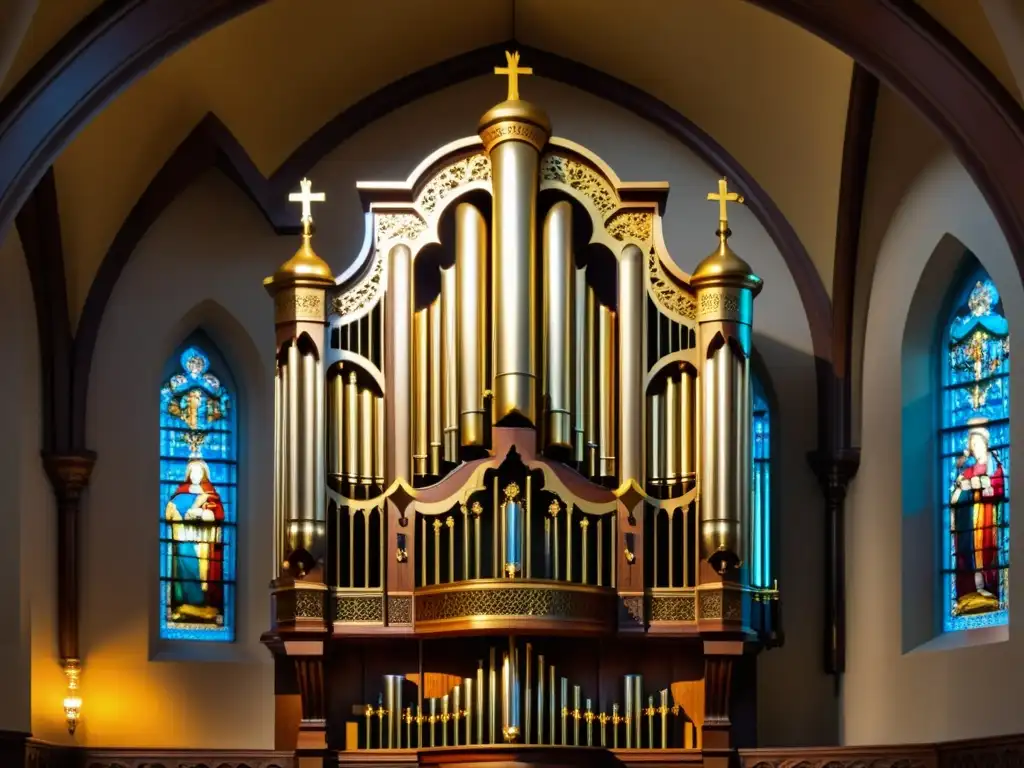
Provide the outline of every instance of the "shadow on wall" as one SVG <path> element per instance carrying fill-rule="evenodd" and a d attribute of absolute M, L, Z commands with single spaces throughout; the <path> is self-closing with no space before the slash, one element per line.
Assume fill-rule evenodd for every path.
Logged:
<path fill-rule="evenodd" d="M 838 737 L 838 701 L 834 694 L 834 680 L 824 673 L 823 643 L 824 619 L 825 518 L 821 492 L 805 456 L 817 446 L 816 386 L 814 357 L 779 340 L 756 331 L 753 344 L 768 375 L 774 398 L 771 426 L 773 430 L 772 495 L 776 572 L 779 583 L 785 646 L 761 654 L 758 663 L 758 746 L 804 746 L 834 744 Z"/>

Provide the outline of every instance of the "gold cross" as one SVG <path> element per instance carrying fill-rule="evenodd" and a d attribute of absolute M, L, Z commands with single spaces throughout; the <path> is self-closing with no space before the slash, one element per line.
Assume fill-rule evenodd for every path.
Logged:
<path fill-rule="evenodd" d="M 515 100 L 519 100 L 518 79 L 518 75 L 533 75 L 532 68 L 518 67 L 520 56 L 519 52 L 509 52 L 505 52 L 508 67 L 495 67 L 493 72 L 497 75 L 507 75 L 509 79 L 508 82 L 508 93 L 507 100 L 511 101 Z"/>
<path fill-rule="evenodd" d="M 718 185 L 718 193 L 708 193 L 707 198 L 708 201 L 719 201 L 720 207 L 720 222 L 724 225 L 727 221 L 727 203 L 732 202 L 743 203 L 745 198 L 737 193 L 727 191 L 727 180 L 724 178 L 719 180 Z"/>
<path fill-rule="evenodd" d="M 301 222 L 304 228 L 304 234 L 309 235 L 312 222 L 311 203 L 316 202 L 325 202 L 326 198 L 325 193 L 313 193 L 311 190 L 312 182 L 307 178 L 303 178 L 300 183 L 301 192 L 289 194 L 289 202 L 300 202 L 302 205 L 302 215 Z"/>

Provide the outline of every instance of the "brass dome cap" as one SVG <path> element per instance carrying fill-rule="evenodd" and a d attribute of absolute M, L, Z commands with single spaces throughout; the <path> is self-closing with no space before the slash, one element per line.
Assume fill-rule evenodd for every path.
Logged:
<path fill-rule="evenodd" d="M 691 286 L 695 288 L 722 285 L 741 287 L 749 289 L 756 295 L 762 289 L 763 281 L 752 270 L 749 264 L 734 252 L 728 242 L 728 230 L 720 238 L 719 247 L 699 263 L 692 273 L 690 278 Z"/>
<path fill-rule="evenodd" d="M 312 247 L 309 236 L 304 236 L 302 244 L 295 254 L 278 269 L 267 283 L 276 285 L 300 283 L 315 283 L 334 284 L 334 275 L 329 265 L 316 254 Z"/>
<path fill-rule="evenodd" d="M 478 133 L 482 132 L 495 123 L 504 121 L 513 122 L 524 122 L 536 126 L 549 136 L 551 132 L 551 122 L 545 111 L 531 102 L 522 100 L 506 100 L 489 109 L 480 119 L 478 123 Z"/>

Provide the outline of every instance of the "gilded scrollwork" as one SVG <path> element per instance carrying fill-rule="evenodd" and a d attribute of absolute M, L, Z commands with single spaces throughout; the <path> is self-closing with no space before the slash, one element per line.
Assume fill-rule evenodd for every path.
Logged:
<path fill-rule="evenodd" d="M 696 610 L 695 599 L 693 595 L 653 595 L 651 602 L 651 622 L 663 621 L 668 622 L 694 622 L 696 618 Z"/>
<path fill-rule="evenodd" d="M 408 242 L 415 241 L 426 229 L 426 225 L 422 218 L 414 213 L 401 212 L 403 213 L 384 213 L 376 215 L 376 232 L 378 248 L 385 243 L 391 241 L 404 241 Z"/>
<path fill-rule="evenodd" d="M 503 589 L 444 592 L 416 596 L 417 623 L 469 617 L 511 617 L 516 616 L 570 620 L 589 620 L 606 615 L 608 610 L 607 596 L 601 594 L 585 592 L 574 592 L 556 589 L 525 589 L 508 588 Z"/>
<path fill-rule="evenodd" d="M 338 593 L 335 597 L 335 604 L 334 621 L 345 623 L 384 623 L 383 599 L 382 595 L 355 595 Z"/>
<path fill-rule="evenodd" d="M 491 177 L 491 167 L 489 157 L 483 153 L 477 153 L 456 161 L 437 172 L 423 190 L 417 201 L 418 208 L 427 214 L 433 215 L 446 199 L 463 186 L 478 181 L 489 181 Z"/>
<path fill-rule="evenodd" d="M 412 596 L 388 596 L 388 624 L 393 626 L 396 625 L 408 625 L 412 623 Z"/>
<path fill-rule="evenodd" d="M 667 311 L 691 320 L 697 319 L 697 304 L 691 296 L 664 272 L 658 254 L 652 251 L 648 258 L 648 270 L 652 296 L 659 305 Z"/>
<path fill-rule="evenodd" d="M 376 302 L 382 290 L 382 284 L 384 260 L 379 251 L 374 254 L 374 261 L 368 274 L 356 285 L 344 293 L 333 297 L 331 301 L 331 312 L 342 317 L 355 313 Z"/>
<path fill-rule="evenodd" d="M 723 608 L 722 593 L 718 591 L 707 591 L 699 593 L 699 615 L 701 619 L 719 619 L 723 618 Z"/>
<path fill-rule="evenodd" d="M 624 210 L 616 213 L 609 219 L 606 225 L 606 231 L 614 238 L 619 241 L 634 240 L 644 243 L 648 242 L 652 239 L 653 227 L 653 214 L 648 211 L 636 211 Z"/>
<path fill-rule="evenodd" d="M 569 157 L 553 154 L 549 154 L 543 157 L 541 167 L 541 177 L 543 181 L 552 181 L 564 184 L 588 198 L 603 218 L 608 215 L 618 206 L 617 194 L 604 177 L 588 165 Z"/>

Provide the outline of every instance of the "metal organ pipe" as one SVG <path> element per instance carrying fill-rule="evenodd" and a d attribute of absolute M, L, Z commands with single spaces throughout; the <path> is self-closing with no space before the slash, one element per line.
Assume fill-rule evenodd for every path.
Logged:
<path fill-rule="evenodd" d="M 665 380 L 664 403 L 664 477 L 666 485 L 673 486 L 679 482 L 680 453 L 680 435 L 681 417 L 679 411 L 680 399 L 678 393 L 679 382 L 670 374 Z"/>
<path fill-rule="evenodd" d="M 385 443 L 384 439 L 385 429 L 385 403 L 383 397 L 373 397 L 374 409 L 374 431 L 373 435 L 374 451 L 374 481 L 377 486 L 384 488 L 385 454 Z"/>
<path fill-rule="evenodd" d="M 487 233 L 483 216 L 476 207 L 468 203 L 459 203 L 455 212 L 456 242 L 457 336 L 459 353 L 458 375 L 459 431 L 462 447 L 483 447 L 485 438 L 485 420 L 484 393 L 486 386 L 486 364 L 485 353 L 486 323 L 485 312 L 487 292 Z"/>
<path fill-rule="evenodd" d="M 429 418 L 429 326 L 428 309 L 415 312 L 413 324 L 414 331 L 413 339 L 414 362 L 413 367 L 414 393 L 413 472 L 414 476 L 426 475 L 428 471 L 427 463 L 429 450 L 428 424 Z"/>
<path fill-rule="evenodd" d="M 648 442 L 647 453 L 647 480 L 654 485 L 662 485 L 665 481 L 664 458 L 665 428 L 664 419 L 664 408 L 665 396 L 660 391 L 647 395 L 648 413 L 647 438 Z"/>
<path fill-rule="evenodd" d="M 358 417 L 359 403 L 359 394 L 356 371 L 352 370 L 348 374 L 345 386 L 345 407 L 344 411 L 345 443 L 344 459 L 346 480 L 351 484 L 357 484 L 359 477 L 359 421 Z"/>
<path fill-rule="evenodd" d="M 344 411 L 344 378 L 341 368 L 337 367 L 328 380 L 329 400 L 328 416 L 329 420 L 329 461 L 331 474 L 339 476 L 344 474 L 343 458 L 345 442 L 343 411 Z"/>
<path fill-rule="evenodd" d="M 546 214 L 543 231 L 543 274 L 544 292 L 542 341 L 544 374 L 543 379 L 544 441 L 546 447 L 572 449 L 574 424 L 571 409 L 574 394 L 572 386 L 572 358 L 574 306 L 573 299 L 575 279 L 572 250 L 572 207 L 567 201 L 558 201 Z"/>
<path fill-rule="evenodd" d="M 436 477 L 441 474 L 442 446 L 442 410 L 443 394 L 441 385 L 442 373 L 442 328 L 441 301 L 438 297 L 428 307 L 429 343 L 428 357 L 429 361 L 428 377 L 429 403 L 429 434 L 428 470 L 430 475 Z"/>
<path fill-rule="evenodd" d="M 441 286 L 442 364 L 441 378 L 443 409 L 442 417 L 443 437 L 443 461 L 450 463 L 458 462 L 458 387 L 457 308 L 457 279 L 456 266 L 441 270 Z"/>
<path fill-rule="evenodd" d="M 584 354 L 584 419 L 585 473 L 592 477 L 597 475 L 597 442 L 598 436 L 597 419 L 598 403 L 597 380 L 597 317 L 598 305 L 592 286 L 586 285 Z"/>
<path fill-rule="evenodd" d="M 641 469 L 643 452 L 642 436 L 644 423 L 643 410 L 645 401 L 643 393 L 644 351 L 644 317 L 647 299 L 644 284 L 645 263 L 642 252 L 636 245 L 630 244 L 623 249 L 618 262 L 618 310 L 619 326 L 618 343 L 619 399 L 619 474 L 623 481 L 631 479 L 642 482 L 643 478 Z"/>
<path fill-rule="evenodd" d="M 359 446 L 360 484 L 366 486 L 372 485 L 374 481 L 374 395 L 370 389 L 362 389 L 359 393 Z"/>
<path fill-rule="evenodd" d="M 392 248 L 389 253 L 388 285 L 385 307 L 387 334 L 385 374 L 389 401 L 386 413 L 388 434 L 393 443 L 385 454 L 387 463 L 385 474 L 388 483 L 399 478 L 411 481 L 411 369 L 412 363 L 411 346 L 413 305 L 412 300 L 412 260 L 410 248 L 402 243 Z"/>
<path fill-rule="evenodd" d="M 691 487 L 695 481 L 695 424 L 697 415 L 695 408 L 695 391 L 696 387 L 693 371 L 683 368 L 678 389 L 679 398 L 678 417 L 680 422 L 679 433 L 679 481 Z"/>
<path fill-rule="evenodd" d="M 598 316 L 598 343 L 597 368 L 602 378 L 599 388 L 599 405 L 597 425 L 598 434 L 597 439 L 599 456 L 598 473 L 599 477 L 614 477 L 616 473 L 616 447 L 614 414 L 616 388 L 615 363 L 615 323 L 616 313 L 601 304 Z"/>
<path fill-rule="evenodd" d="M 573 379 L 574 405 L 573 409 L 574 431 L 574 460 L 581 468 L 586 458 L 585 421 L 586 403 L 584 384 L 586 375 L 587 355 L 586 348 L 587 310 L 589 295 L 586 282 L 586 268 L 574 269 L 573 277 L 575 285 L 573 299 L 574 322 L 573 335 L 574 341 L 573 352 L 574 374 Z"/>

